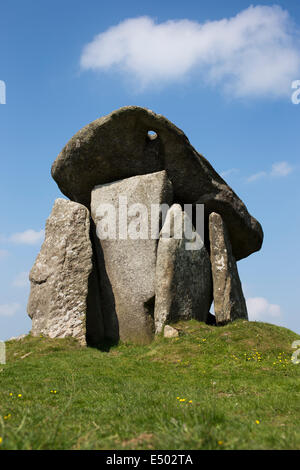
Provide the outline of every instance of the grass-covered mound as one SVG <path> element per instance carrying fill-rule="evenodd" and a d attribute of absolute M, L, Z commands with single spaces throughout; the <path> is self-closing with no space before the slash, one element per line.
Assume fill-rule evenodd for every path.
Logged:
<path fill-rule="evenodd" d="M 29 336 L 22 340 L 7 342 L 7 365 L 0 365 L 0 449 L 300 449 L 300 365 L 291 363 L 292 343 L 300 337 L 289 330 L 268 324 L 239 321 L 221 328 L 191 321 L 175 325 L 183 331 L 179 338 L 170 339 L 158 338 L 148 346 L 122 344 L 105 353 L 91 348 L 80 348 L 75 340 L 36 338 Z"/>

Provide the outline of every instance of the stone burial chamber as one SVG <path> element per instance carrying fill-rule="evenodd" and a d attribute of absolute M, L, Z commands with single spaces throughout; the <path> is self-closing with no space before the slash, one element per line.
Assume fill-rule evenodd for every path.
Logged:
<path fill-rule="evenodd" d="M 104 348 L 121 340 L 144 344 L 152 341 L 155 335 L 163 332 L 165 326 L 181 320 L 195 319 L 200 321 L 222 325 L 235 320 L 248 318 L 246 305 L 237 268 L 237 261 L 261 249 L 263 233 L 259 222 L 249 214 L 245 205 L 203 156 L 194 149 L 183 132 L 164 117 L 144 108 L 130 106 L 122 108 L 87 125 L 71 138 L 53 163 L 52 176 L 67 199 L 58 198 L 46 223 L 45 239 L 30 274 L 31 288 L 27 311 L 32 320 L 32 334 L 48 336 L 52 338 L 75 337 L 81 344 Z M 204 229 L 199 231 L 197 215 L 198 207 L 202 207 Z M 214 300 L 215 317 L 209 312 Z"/>

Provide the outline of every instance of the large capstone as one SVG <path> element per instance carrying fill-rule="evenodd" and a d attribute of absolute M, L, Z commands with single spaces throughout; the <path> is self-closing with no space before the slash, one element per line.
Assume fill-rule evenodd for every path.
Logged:
<path fill-rule="evenodd" d="M 164 325 L 181 320 L 188 320 L 192 318 L 206 322 L 212 300 L 212 285 L 210 259 L 202 238 L 195 230 L 189 217 L 178 204 L 174 204 L 169 210 L 160 234 L 157 253 L 155 288 L 155 313 L 154 313 L 156 333 L 160 333 L 163 329 Z M 189 223 L 191 228 L 191 233 L 187 234 L 185 230 Z"/>
<path fill-rule="evenodd" d="M 172 185 L 168 179 L 166 171 L 160 171 L 155 173 L 137 176 L 95 187 L 92 192 L 91 203 L 91 213 L 95 226 L 98 239 L 98 248 L 99 268 L 101 283 L 101 298 L 103 302 L 103 312 L 106 335 L 115 338 L 119 336 L 121 340 L 142 343 L 148 343 L 154 336 L 154 311 L 155 279 L 157 240 L 159 233 L 159 217 L 152 217 L 159 214 L 158 208 L 162 204 L 172 205 L 173 197 Z M 157 222 L 153 226 L 153 219 Z"/>
<path fill-rule="evenodd" d="M 102 342 L 104 332 L 99 298 L 95 294 L 96 284 L 92 248 L 90 238 L 90 219 L 89 212 L 83 205 L 62 199 L 56 199 L 51 214 L 46 223 L 45 240 L 30 273 L 31 288 L 27 311 L 32 320 L 32 334 L 35 336 L 40 334 L 54 338 L 74 337 L 84 344 L 88 343 L 95 344 Z"/>
<path fill-rule="evenodd" d="M 95 186 L 139 175 L 151 173 L 165 169 L 174 189 L 174 202 L 185 203 L 205 203 L 207 214 L 215 211 L 221 214 L 228 228 L 234 256 L 237 260 L 243 258 L 260 249 L 264 237 L 260 224 L 248 212 L 244 204 L 204 157 L 195 150 L 183 132 L 164 117 L 144 108 L 130 106 L 122 108 L 94 121 L 75 134 L 59 154 L 52 167 L 52 175 L 63 193 L 72 200 L 83 204 L 89 207 L 92 191 Z"/>
<path fill-rule="evenodd" d="M 247 309 L 238 272 L 236 261 L 232 253 L 231 245 L 226 226 L 221 216 L 216 213 L 211 213 L 209 219 L 210 248 L 211 252 L 210 254 L 211 260 L 213 280 L 213 285 L 214 305 L 216 321 L 218 325 L 222 325 L 237 319 L 248 319 Z"/>

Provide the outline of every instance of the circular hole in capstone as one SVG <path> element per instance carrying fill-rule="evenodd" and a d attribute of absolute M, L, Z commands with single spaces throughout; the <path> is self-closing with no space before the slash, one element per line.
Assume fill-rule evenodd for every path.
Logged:
<path fill-rule="evenodd" d="M 155 131 L 151 130 L 149 130 L 148 133 L 148 138 L 151 140 L 153 140 L 157 138 L 157 133 Z"/>

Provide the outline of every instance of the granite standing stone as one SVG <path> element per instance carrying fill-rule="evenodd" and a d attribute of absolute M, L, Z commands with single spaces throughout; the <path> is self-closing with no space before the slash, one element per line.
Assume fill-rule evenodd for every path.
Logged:
<path fill-rule="evenodd" d="M 215 317 L 218 325 L 222 325 L 237 319 L 248 319 L 247 309 L 238 272 L 236 261 L 232 253 L 231 245 L 226 226 L 221 216 L 216 213 L 211 213 L 209 219 L 209 226 L 212 273 L 213 277 L 213 288 Z"/>
<path fill-rule="evenodd" d="M 130 178 L 95 187 L 92 192 L 91 203 L 91 212 L 98 236 L 98 251 L 101 286 L 101 299 L 103 299 L 103 312 L 106 335 L 116 338 L 119 334 L 120 339 L 124 341 L 133 341 L 139 343 L 148 343 L 154 336 L 154 312 L 155 278 L 157 239 L 151 239 L 151 204 L 171 204 L 173 200 L 172 186 L 165 171 L 154 173 Z M 112 230 L 116 235 L 115 239 L 111 239 L 112 232 L 106 240 L 100 233 L 100 227 L 107 227 L 106 223 L 108 212 L 100 212 L 104 205 L 109 203 L 117 215 L 116 231 Z M 144 231 L 145 238 L 131 239 L 135 226 Z M 124 215 L 127 210 L 119 198 L 120 196 L 127 199 L 128 217 L 125 217 L 128 225 L 128 231 L 124 225 Z M 139 204 L 143 204 L 147 212 L 145 217 L 140 218 L 141 213 Z M 159 235 L 159 226 L 156 231 Z"/>
<path fill-rule="evenodd" d="M 192 246 L 197 249 L 188 250 L 191 246 L 191 240 L 186 237 L 183 229 L 185 220 L 191 222 L 179 204 L 174 204 L 169 211 L 160 235 L 157 253 L 155 288 L 155 323 L 156 333 L 160 333 L 166 323 L 171 323 L 180 320 L 188 320 L 192 318 L 205 322 L 207 318 L 212 301 L 212 285 L 210 259 L 202 239 L 199 234 L 195 232 Z"/>
<path fill-rule="evenodd" d="M 28 304 L 28 313 L 32 320 L 32 329 L 31 333 L 35 336 L 40 334 L 54 338 L 74 337 L 78 339 L 81 344 L 86 344 L 86 340 L 89 333 L 87 323 L 91 324 L 90 336 L 95 344 L 103 339 L 103 329 L 100 306 L 95 304 L 88 300 L 90 283 L 93 278 L 93 256 L 89 232 L 90 228 L 89 212 L 83 205 L 62 199 L 56 199 L 51 214 L 46 223 L 45 240 L 30 273 L 31 289 Z M 88 302 L 90 302 L 91 319 L 88 314 Z"/>

